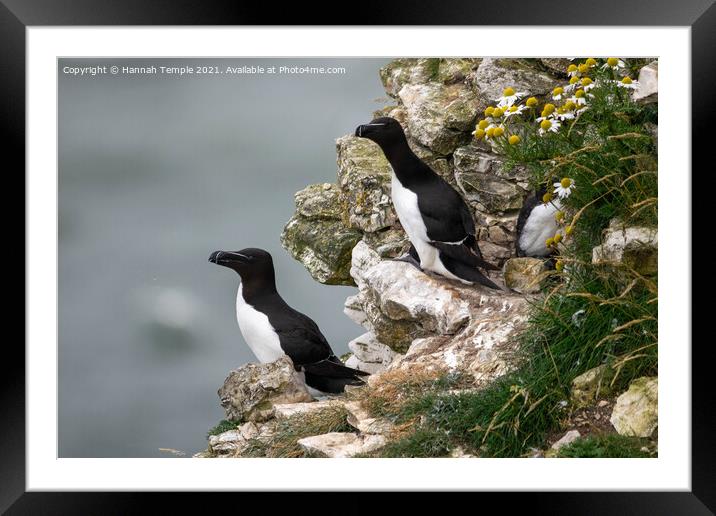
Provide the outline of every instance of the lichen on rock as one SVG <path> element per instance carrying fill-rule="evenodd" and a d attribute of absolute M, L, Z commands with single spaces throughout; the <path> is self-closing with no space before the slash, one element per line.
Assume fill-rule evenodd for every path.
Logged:
<path fill-rule="evenodd" d="M 505 283 L 507 287 L 517 292 L 524 294 L 533 294 L 539 292 L 545 279 L 549 274 L 544 260 L 539 258 L 525 257 L 509 258 L 505 263 L 503 268 Z"/>
<path fill-rule="evenodd" d="M 232 421 L 263 422 L 273 417 L 273 405 L 279 403 L 290 403 L 311 401 L 313 399 L 306 389 L 305 385 L 296 372 L 291 359 L 286 356 L 274 362 L 257 364 L 249 363 L 231 371 L 218 391 L 221 405 L 224 409 L 226 419 Z"/>
<path fill-rule="evenodd" d="M 654 377 L 643 377 L 635 380 L 631 383 L 627 391 L 618 397 L 610 420 L 619 434 L 627 436 L 650 437 L 656 429 L 658 424 L 658 379 Z"/>
<path fill-rule="evenodd" d="M 607 364 L 603 364 L 589 370 L 573 379 L 571 396 L 573 403 L 577 406 L 584 406 L 594 401 L 598 397 L 608 395 L 612 392 L 611 382 L 615 374 L 614 369 Z"/>
<path fill-rule="evenodd" d="M 604 231 L 602 244 L 593 249 L 592 263 L 600 265 L 625 266 L 634 269 L 637 273 L 645 275 L 654 275 L 658 269 L 658 233 L 655 228 L 635 226 L 628 226 L 616 219 L 611 221 L 609 227 Z"/>
<path fill-rule="evenodd" d="M 654 61 L 640 69 L 637 82 L 637 88 L 632 94 L 632 98 L 636 101 L 642 104 L 648 104 L 658 102 L 658 61 Z"/>
<path fill-rule="evenodd" d="M 478 111 L 477 98 L 473 92 L 462 84 L 445 85 L 434 83 L 426 84 L 407 84 L 399 91 L 399 97 L 406 109 L 407 115 L 407 131 L 411 138 L 440 155 L 447 155 L 453 152 L 458 146 L 467 142 L 470 137 L 469 132 L 473 129 Z"/>
<path fill-rule="evenodd" d="M 352 136 L 344 136 L 336 141 L 338 170 L 338 181 L 342 212 L 346 226 L 367 233 L 372 233 L 392 226 L 397 219 L 390 197 L 391 168 L 379 147 L 368 140 Z"/>
<path fill-rule="evenodd" d="M 558 79 L 526 60 L 498 58 L 485 58 L 467 80 L 479 94 L 483 108 L 496 102 L 502 95 L 503 89 L 507 86 L 512 87 L 516 92 L 521 93 L 525 96 L 539 96 L 550 92 L 558 83 Z"/>
<path fill-rule="evenodd" d="M 342 212 L 339 188 L 331 184 L 319 184 L 309 186 L 297 193 L 295 197 L 297 211 L 284 228 L 280 238 L 282 245 L 292 256 L 303 264 L 315 280 L 327 284 L 351 285 L 352 281 L 349 274 L 349 268 L 351 249 L 362 236 L 359 231 L 346 226 L 341 219 Z"/>

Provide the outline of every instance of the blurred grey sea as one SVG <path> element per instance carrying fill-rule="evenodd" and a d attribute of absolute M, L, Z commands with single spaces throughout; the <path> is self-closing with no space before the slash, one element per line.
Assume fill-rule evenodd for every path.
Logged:
<path fill-rule="evenodd" d="M 234 308 L 238 276 L 206 261 L 212 250 L 263 247 L 274 255 L 279 290 L 288 303 L 316 320 L 338 355 L 347 351 L 347 342 L 363 332 L 342 313 L 343 302 L 353 288 L 320 285 L 280 247 L 279 234 L 294 210 L 293 194 L 310 183 L 336 181 L 335 140 L 370 119 L 371 112 L 387 103 L 377 72 L 390 59 L 63 59 L 59 60 L 59 457 L 173 457 L 158 448 L 179 449 L 188 456 L 206 447 L 205 432 L 223 417 L 216 392 L 229 370 L 254 359 L 239 333 Z M 63 75 L 63 66 L 148 66 L 212 65 L 223 66 L 341 66 L 345 74 L 235 75 Z"/>

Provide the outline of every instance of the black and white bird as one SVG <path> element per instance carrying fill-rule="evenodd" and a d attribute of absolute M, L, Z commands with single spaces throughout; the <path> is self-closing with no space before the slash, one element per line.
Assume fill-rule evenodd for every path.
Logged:
<path fill-rule="evenodd" d="M 545 243 L 547 239 L 554 236 L 559 227 L 555 217 L 561 206 L 559 198 L 546 203 L 542 200 L 547 190 L 543 188 L 535 193 L 534 197 L 527 198 L 518 216 L 517 226 L 516 253 L 518 257 L 545 257 L 551 255 L 553 251 Z"/>
<path fill-rule="evenodd" d="M 382 117 L 357 127 L 354 135 L 369 139 L 379 145 L 392 167 L 392 201 L 400 221 L 410 240 L 412 246 L 406 258 L 417 258 L 420 268 L 468 284 L 478 283 L 494 289 L 501 288 L 477 269 L 494 270 L 499 269 L 484 260 L 476 240 L 475 224 L 470 209 L 458 192 L 410 150 L 404 131 L 399 122 L 391 117 Z"/>
<path fill-rule="evenodd" d="M 277 292 L 272 256 L 263 249 L 248 248 L 238 251 L 216 251 L 209 256 L 210 262 L 232 269 L 240 275 L 240 281 L 236 301 L 237 320 L 244 339 L 258 360 L 263 363 L 274 361 L 286 355 L 290 357 L 297 371 L 303 374 L 308 391 L 314 396 L 343 392 L 346 385 L 359 385 L 363 383 L 360 377 L 368 373 L 347 367 L 335 355 L 325 337 L 312 319 L 290 307 Z"/>

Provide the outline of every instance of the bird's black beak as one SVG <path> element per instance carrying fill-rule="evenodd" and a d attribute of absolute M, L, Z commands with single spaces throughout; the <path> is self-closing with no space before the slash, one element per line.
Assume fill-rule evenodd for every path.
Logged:
<path fill-rule="evenodd" d="M 355 136 L 361 137 L 365 137 L 374 132 L 378 128 L 385 126 L 387 124 L 381 123 L 370 123 L 368 124 L 364 124 L 357 127 L 355 132 Z"/>
<path fill-rule="evenodd" d="M 219 251 L 212 252 L 208 260 L 210 262 L 219 265 L 227 266 L 232 263 L 238 262 L 243 263 L 248 263 L 249 259 L 250 258 L 240 253 L 226 251 Z"/>

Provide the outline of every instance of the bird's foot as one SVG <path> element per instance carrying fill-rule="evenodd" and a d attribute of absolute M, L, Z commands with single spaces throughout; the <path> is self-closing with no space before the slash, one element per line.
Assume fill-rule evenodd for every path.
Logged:
<path fill-rule="evenodd" d="M 405 253 L 405 254 L 399 257 L 393 259 L 392 261 L 396 261 L 405 262 L 410 264 L 417 268 L 418 270 L 423 271 L 419 262 L 416 258 L 409 253 Z"/>

